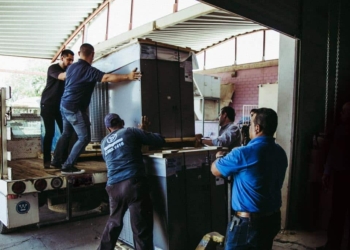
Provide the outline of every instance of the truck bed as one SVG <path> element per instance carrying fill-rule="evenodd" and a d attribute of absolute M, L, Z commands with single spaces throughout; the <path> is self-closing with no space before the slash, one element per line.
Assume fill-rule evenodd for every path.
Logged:
<path fill-rule="evenodd" d="M 43 169 L 43 163 L 42 159 L 31 158 L 29 159 L 20 159 L 9 161 L 7 166 L 12 168 L 12 180 L 34 179 L 46 177 L 60 176 L 62 175 L 60 170 L 52 169 Z M 85 170 L 85 173 L 89 173 L 93 174 L 96 173 L 107 172 L 105 162 L 101 159 L 86 159 L 79 161 L 76 167 Z"/>

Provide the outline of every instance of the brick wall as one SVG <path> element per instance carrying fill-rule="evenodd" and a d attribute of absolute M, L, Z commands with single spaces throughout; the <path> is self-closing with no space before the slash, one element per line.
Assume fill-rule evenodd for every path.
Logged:
<path fill-rule="evenodd" d="M 236 76 L 237 77 L 231 77 L 231 72 L 212 74 L 221 77 L 221 84 L 233 83 L 235 85 L 235 89 L 234 93 L 232 97 L 232 106 L 236 111 L 236 117 L 235 122 L 237 122 L 241 119 L 242 113 L 242 109 L 243 105 L 258 105 L 258 98 L 259 90 L 258 85 L 270 83 L 274 83 L 278 81 L 278 66 L 272 66 L 270 67 L 251 69 L 238 70 Z"/>

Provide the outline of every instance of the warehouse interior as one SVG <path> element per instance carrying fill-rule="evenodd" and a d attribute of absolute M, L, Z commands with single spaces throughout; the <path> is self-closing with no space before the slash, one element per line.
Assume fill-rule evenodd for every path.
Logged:
<path fill-rule="evenodd" d="M 188 47 L 200 52 L 211 44 L 231 38 L 260 29 L 274 30 L 280 33 L 279 52 L 279 60 L 268 60 L 251 64 L 235 65 L 210 69 L 194 70 L 199 75 L 205 75 L 214 80 L 220 79 L 221 93 L 230 93 L 226 96 L 209 96 L 207 114 L 199 113 L 205 118 L 195 126 L 196 131 L 215 135 L 215 115 L 220 107 L 231 101 L 237 112 L 236 122 L 244 118 L 243 105 L 259 105 L 259 89 L 278 83 L 277 98 L 276 107 L 280 122 L 276 137 L 278 141 L 287 152 L 289 160 L 288 174 L 284 183 L 282 215 L 284 229 L 326 229 L 330 211 L 329 202 L 332 196 L 323 192 L 320 180 L 322 168 L 315 159 L 317 152 L 317 138 L 324 133 L 339 117 L 340 109 L 343 103 L 348 100 L 350 75 L 348 58 L 349 52 L 346 46 L 350 36 L 349 31 L 345 28 L 348 18 L 345 14 L 350 7 L 348 2 L 342 0 L 332 1 L 288 1 L 282 3 L 270 0 L 263 1 L 256 3 L 239 0 L 227 1 L 207 0 L 202 2 L 204 6 L 195 5 L 189 8 L 174 13 L 171 19 L 167 16 L 113 37 L 109 37 L 95 46 L 97 52 L 96 63 L 100 60 L 128 45 L 131 39 L 140 38 L 184 48 Z M 47 57 L 55 61 L 61 50 L 67 47 L 72 48 L 84 38 L 84 21 L 76 30 L 67 32 L 70 37 L 62 42 L 59 50 L 56 44 L 47 55 L 38 48 L 35 55 L 22 44 L 9 53 L 10 49 L 0 51 L 2 55 L 29 56 Z M 186 33 L 186 25 L 192 25 L 191 21 L 205 24 L 204 19 L 211 17 L 242 18 L 248 28 L 237 33 L 229 33 L 221 26 L 192 34 L 188 37 Z M 249 70 L 258 71 L 255 81 L 249 80 L 252 86 L 246 90 L 255 94 L 248 96 L 243 92 L 246 99 L 240 100 L 239 90 L 243 91 L 244 78 Z M 207 44 L 190 44 L 199 34 L 203 34 L 202 42 L 207 40 Z M 203 126 L 205 119 L 214 121 L 210 129 Z M 108 3 L 101 1 L 97 3 L 99 13 Z M 174 34 L 187 38 L 175 40 Z M 232 26 L 230 30 L 236 30 Z M 16 53 L 22 50 L 22 54 Z M 136 123 L 135 119 L 129 118 Z"/>

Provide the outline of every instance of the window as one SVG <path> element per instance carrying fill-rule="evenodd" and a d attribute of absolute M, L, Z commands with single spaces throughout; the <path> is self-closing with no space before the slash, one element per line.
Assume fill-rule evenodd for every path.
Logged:
<path fill-rule="evenodd" d="M 162 1 L 156 0 L 134 0 L 133 13 L 133 23 L 132 27 L 135 28 L 144 24 L 155 20 L 159 18 L 167 15 L 173 13 L 173 10 L 174 0 L 160 0 Z"/>
<path fill-rule="evenodd" d="M 204 68 L 204 53 L 203 51 L 198 53 L 197 52 L 196 57 L 198 65 L 198 69 L 201 70 L 205 69 Z"/>
<path fill-rule="evenodd" d="M 232 65 L 234 64 L 235 56 L 235 41 L 236 40 L 232 39 L 227 41 L 206 50 L 206 58 L 205 67 L 206 69 Z"/>
<path fill-rule="evenodd" d="M 279 41 L 280 35 L 278 32 L 271 30 L 267 30 L 265 36 L 266 41 L 265 44 L 265 60 L 279 59 Z"/>
<path fill-rule="evenodd" d="M 110 5 L 109 25 L 108 38 L 111 38 L 120 34 L 128 31 L 129 29 L 130 18 L 131 10 L 131 0 L 114 0 Z"/>
<path fill-rule="evenodd" d="M 85 32 L 87 32 L 86 41 L 84 41 L 93 45 L 97 45 L 96 44 L 105 40 L 106 33 L 107 13 L 107 8 L 104 8 L 95 18 L 90 21 Z"/>
<path fill-rule="evenodd" d="M 186 8 L 199 3 L 197 0 L 178 0 L 178 11 L 179 11 Z"/>
<path fill-rule="evenodd" d="M 254 62 L 262 61 L 263 55 L 263 31 L 258 31 L 260 32 L 251 33 L 246 35 L 238 36 L 237 39 L 237 64 L 251 63 Z"/>
<path fill-rule="evenodd" d="M 78 52 L 80 49 L 81 44 L 82 46 L 82 32 L 83 31 L 79 32 L 71 42 L 67 45 L 67 49 L 69 49 L 73 51 L 74 53 L 74 61 L 78 61 L 79 57 Z"/>

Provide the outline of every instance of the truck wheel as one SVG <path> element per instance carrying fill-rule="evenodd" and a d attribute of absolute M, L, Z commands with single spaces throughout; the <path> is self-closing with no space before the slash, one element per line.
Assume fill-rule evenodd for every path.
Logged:
<path fill-rule="evenodd" d="M 12 229 L 8 229 L 0 220 L 0 234 L 6 234 L 10 232 L 11 230 Z"/>

